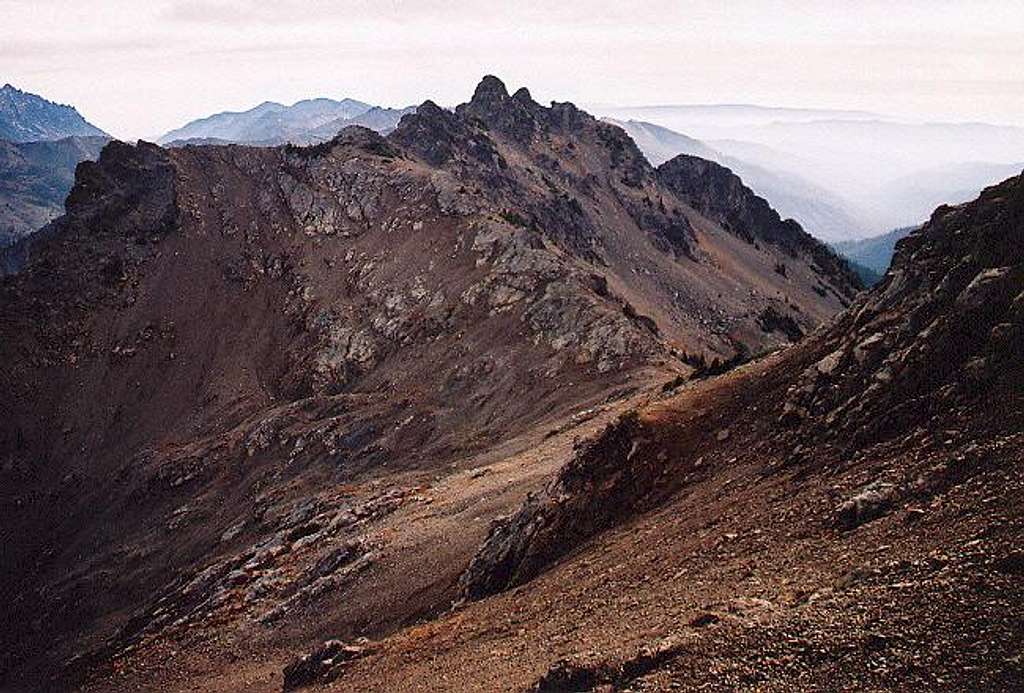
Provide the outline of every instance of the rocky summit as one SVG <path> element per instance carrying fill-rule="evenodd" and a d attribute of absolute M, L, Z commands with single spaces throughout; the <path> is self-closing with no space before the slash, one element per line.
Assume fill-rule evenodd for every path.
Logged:
<path fill-rule="evenodd" d="M 717 164 L 684 154 L 653 168 L 623 130 L 564 102 L 545 106 L 487 76 L 467 102 L 450 111 L 426 101 L 386 135 L 355 125 L 309 147 L 106 145 L 98 161 L 79 164 L 64 215 L 34 242 L 18 272 L 0 281 L 0 516 L 4 601 L 0 680 L 15 690 L 527 690 L 660 690 L 714 680 L 718 688 L 878 688 L 909 681 L 925 688 L 956 687 L 967 675 L 994 688 L 1020 685 L 1019 506 L 1020 406 L 1022 182 L 1017 177 L 961 207 L 942 209 L 903 242 L 886 280 L 866 294 L 845 263 Z"/>

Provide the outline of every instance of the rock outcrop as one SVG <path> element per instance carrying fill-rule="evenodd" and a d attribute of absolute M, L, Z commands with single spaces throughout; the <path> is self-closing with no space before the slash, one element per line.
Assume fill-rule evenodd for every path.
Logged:
<path fill-rule="evenodd" d="M 343 664 L 364 654 L 363 648 L 346 644 L 337 640 L 331 640 L 325 642 L 320 648 L 308 654 L 304 655 L 285 667 L 283 674 L 284 676 L 283 691 L 289 691 L 316 684 L 328 683 L 340 675 Z"/>
<path fill-rule="evenodd" d="M 1021 365 L 1018 356 L 1024 346 L 1024 255 L 1021 242 L 1024 224 L 1024 185 L 1020 176 L 985 190 L 976 201 L 955 207 L 940 207 L 923 227 L 899 242 L 892 266 L 884 281 L 838 321 L 821 343 L 822 356 L 790 390 L 784 406 L 785 421 L 854 446 L 903 433 L 919 419 L 1020 383 Z"/>
<path fill-rule="evenodd" d="M 662 471 L 657 465 L 636 465 L 631 463 L 645 439 L 641 425 L 634 416 L 626 416 L 606 429 L 599 437 L 585 445 L 546 487 L 541 493 L 530 496 L 513 515 L 496 523 L 483 546 L 460 579 L 460 591 L 463 598 L 477 599 L 528 581 L 561 556 L 571 551 L 592 535 L 639 511 L 641 502 L 648 500 L 637 495 L 637 489 L 652 488 Z"/>

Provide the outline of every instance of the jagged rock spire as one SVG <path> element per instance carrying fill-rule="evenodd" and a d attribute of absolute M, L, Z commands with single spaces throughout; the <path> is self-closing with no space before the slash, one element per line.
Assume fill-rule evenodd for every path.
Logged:
<path fill-rule="evenodd" d="M 487 75 L 479 83 L 470 102 L 458 107 L 457 112 L 461 115 L 468 116 L 484 124 L 489 128 L 499 131 L 522 143 L 529 142 L 538 126 L 537 115 L 538 105 L 534 103 L 525 89 L 517 90 L 515 98 L 510 98 L 503 82 L 492 75 Z"/>
<path fill-rule="evenodd" d="M 516 91 L 512 97 L 513 100 L 525 105 L 536 105 L 536 103 L 533 99 L 529 91 L 526 87 L 522 87 Z"/>
<path fill-rule="evenodd" d="M 498 77 L 491 75 L 486 75 L 481 80 L 474 92 L 472 102 L 477 102 L 487 100 L 502 100 L 508 98 L 508 93 L 505 85 Z"/>

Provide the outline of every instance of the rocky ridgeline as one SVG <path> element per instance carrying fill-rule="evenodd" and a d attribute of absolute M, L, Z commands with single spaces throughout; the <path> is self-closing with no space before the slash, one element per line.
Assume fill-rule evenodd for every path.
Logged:
<path fill-rule="evenodd" d="M 0 90 L 0 139 L 12 142 L 28 142 L 44 140 L 57 140 L 68 137 L 108 137 L 105 133 L 88 122 L 71 106 L 54 103 L 34 94 L 22 91 L 9 84 L 5 84 Z"/>
<path fill-rule="evenodd" d="M 683 351 L 730 357 L 738 340 L 746 352 L 791 340 L 815 325 L 796 298 L 791 305 L 755 288 L 736 305 L 719 307 L 699 296 L 701 286 L 694 277 L 671 289 L 671 299 L 655 298 L 668 314 L 646 317 L 629 296 L 652 287 L 636 285 L 631 275 L 656 277 L 665 259 L 645 267 L 628 266 L 637 238 L 623 239 L 622 221 L 607 222 L 608 214 L 624 214 L 654 250 L 666 254 L 668 265 L 700 265 L 702 255 L 683 202 L 752 243 L 775 244 L 783 260 L 808 263 L 815 292 L 834 294 L 821 302 L 838 308 L 852 292 L 856 282 L 840 267 L 820 261 L 829 252 L 746 191 L 738 202 L 699 170 L 700 162 L 683 156 L 655 171 L 621 129 L 594 119 L 570 104 L 537 105 L 524 88 L 511 97 L 496 78 L 485 78 L 470 101 L 451 113 L 426 102 L 386 139 L 364 128 L 348 128 L 330 143 L 307 149 L 190 148 L 169 153 L 148 145 L 111 144 L 100 163 L 84 166 L 60 227 L 117 235 L 145 244 L 181 223 L 197 235 L 230 239 L 219 251 L 224 277 L 249 291 L 257 282 L 284 281 L 289 298 L 299 297 L 284 313 L 300 315 L 316 353 L 301 360 L 314 362 L 315 383 L 296 384 L 303 389 L 345 387 L 405 344 L 436 338 L 483 311 L 492 316 L 506 313 L 531 329 L 533 338 L 565 357 L 560 360 L 612 372 L 681 346 Z M 451 250 L 424 269 L 406 257 L 403 269 L 391 256 L 395 241 L 421 246 L 438 240 L 427 224 L 451 226 Z M 321 271 L 297 268 L 309 250 L 279 239 L 298 230 L 328 271 L 344 269 L 358 302 L 329 295 Z M 106 272 L 137 264 L 139 253 L 129 248 L 106 259 Z M 460 271 L 473 281 L 451 281 L 440 268 L 465 264 L 464 249 L 474 252 L 474 266 Z M 231 183 L 241 173 L 251 207 L 241 207 Z M 709 192 L 699 197 L 693 176 L 709 181 Z M 720 194 L 729 198 L 714 209 L 708 202 Z M 659 331 L 658 322 L 668 319 L 677 329 Z M 776 271 L 780 259 L 772 257 L 764 265 Z M 677 342 L 684 335 L 696 337 L 694 345 Z"/>
<path fill-rule="evenodd" d="M 955 207 L 940 207 L 923 227 L 898 244 L 892 267 L 883 282 L 842 316 L 820 341 L 819 358 L 790 390 L 780 421 L 857 447 L 905 432 L 915 423 L 937 413 L 967 407 L 977 397 L 997 397 L 999 392 L 1019 387 L 1022 378 L 1020 355 L 1024 349 L 1024 178 L 1017 177 L 985 190 L 976 201 Z"/>
<path fill-rule="evenodd" d="M 826 246 L 814 240 L 792 219 L 783 220 L 768 203 L 743 184 L 740 178 L 728 169 L 714 162 L 690 155 L 679 155 L 658 167 L 659 179 L 684 201 L 705 216 L 721 224 L 723 228 L 738 235 L 749 243 L 764 242 L 776 245 L 795 258 L 803 256 L 811 258 L 817 270 L 825 277 L 844 276 L 847 284 L 838 286 L 842 300 L 849 301 L 855 293 L 852 288 L 861 286 L 859 280 L 843 260 Z M 824 282 L 817 287 L 822 291 L 833 290 Z"/>

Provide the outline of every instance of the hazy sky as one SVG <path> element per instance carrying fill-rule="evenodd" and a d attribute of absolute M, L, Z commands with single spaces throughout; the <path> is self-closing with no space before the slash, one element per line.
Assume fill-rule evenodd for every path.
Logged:
<path fill-rule="evenodd" d="M 933 0 L 913 1 L 699 0 L 691 2 L 586 2 L 582 0 L 500 2 L 256 0 L 0 0 L 0 81 L 76 106 L 88 119 L 117 136 L 152 138 L 193 118 L 224 110 L 244 110 L 266 99 L 289 103 L 312 96 L 352 97 L 378 104 L 400 106 L 431 98 L 445 105 L 464 101 L 482 74 L 499 74 L 512 89 L 526 84 L 538 100 L 571 100 L 579 104 L 732 103 L 866 109 L 926 120 L 975 120 L 1024 125 L 1024 0 Z"/>

